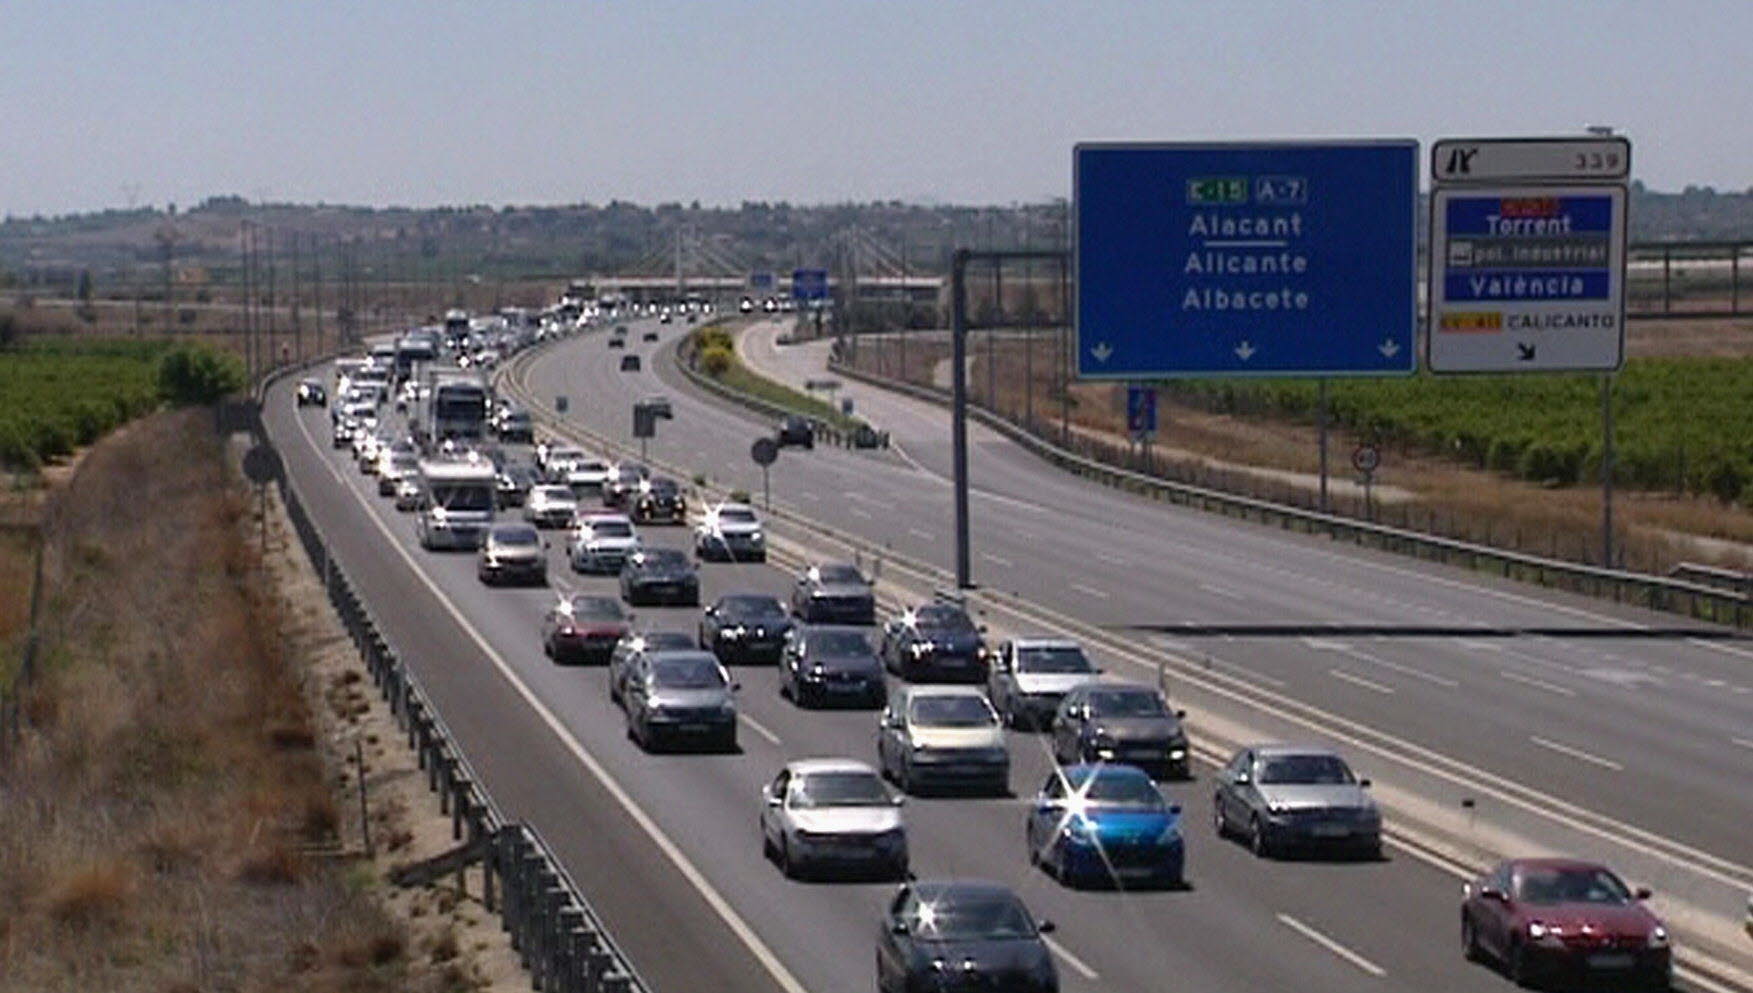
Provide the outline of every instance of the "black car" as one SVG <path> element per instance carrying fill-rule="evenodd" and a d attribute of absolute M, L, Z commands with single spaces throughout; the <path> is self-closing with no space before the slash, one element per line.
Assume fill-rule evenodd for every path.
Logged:
<path fill-rule="evenodd" d="M 529 443 L 533 442 L 533 424 L 530 414 L 526 411 L 514 408 L 502 415 L 498 422 L 497 435 L 502 442 L 520 442 Z"/>
<path fill-rule="evenodd" d="M 1180 720 L 1186 712 L 1170 709 L 1160 690 L 1150 686 L 1113 682 L 1096 682 L 1083 684 L 1065 694 L 1052 720 L 1053 754 L 1063 766 L 1077 763 L 1120 762 L 1136 766 L 1159 777 L 1187 778 L 1190 774 L 1188 738 Z"/>
<path fill-rule="evenodd" d="M 780 662 L 780 692 L 802 707 L 843 702 L 875 707 L 884 706 L 887 696 L 882 664 L 871 646 L 863 629 L 843 626 L 812 626 L 793 633 Z"/>
<path fill-rule="evenodd" d="M 630 518 L 637 524 L 662 523 L 686 523 L 686 503 L 678 482 L 670 477 L 656 476 L 644 481 L 636 488 L 626 495 L 626 505 Z"/>
<path fill-rule="evenodd" d="M 612 467 L 602 485 L 602 502 L 608 507 L 624 509 L 629 505 L 632 495 L 638 491 L 641 484 L 650 478 L 650 469 L 642 464 L 623 462 Z"/>
<path fill-rule="evenodd" d="M 961 606 L 948 603 L 929 603 L 907 611 L 884 626 L 880 653 L 888 669 L 911 682 L 965 682 L 986 680 L 985 647 L 981 631 Z"/>
<path fill-rule="evenodd" d="M 723 663 L 778 661 L 785 646 L 786 634 L 792 630 L 792 622 L 776 598 L 764 595 L 734 594 L 725 596 L 706 608 L 698 627 L 698 647 L 713 652 Z"/>
<path fill-rule="evenodd" d="M 531 488 L 537 483 L 538 475 L 532 466 L 520 464 L 508 464 L 497 472 L 495 478 L 495 492 L 499 508 L 521 507 L 527 499 Z"/>
<path fill-rule="evenodd" d="M 655 342 L 659 340 L 659 334 L 654 330 L 646 330 L 642 336 L 642 341 L 649 342 Z"/>
<path fill-rule="evenodd" d="M 781 420 L 776 435 L 776 441 L 781 447 L 792 446 L 813 449 L 815 433 L 815 425 L 810 419 L 797 415 L 788 415 Z"/>
<path fill-rule="evenodd" d="M 655 548 L 641 551 L 629 557 L 620 574 L 621 596 L 630 604 L 670 604 L 692 606 L 699 603 L 699 578 L 691 556 L 678 549 Z"/>
<path fill-rule="evenodd" d="M 629 618 L 621 604 L 611 597 L 576 594 L 562 599 L 544 616 L 543 629 L 544 652 L 550 659 L 562 664 L 572 661 L 606 661 L 614 647 L 629 630 Z"/>
<path fill-rule="evenodd" d="M 627 372 L 637 372 L 641 370 L 641 361 L 639 356 L 634 354 L 629 354 L 622 357 L 620 363 L 620 371 Z"/>
<path fill-rule="evenodd" d="M 795 583 L 790 595 L 790 608 L 793 615 L 807 623 L 875 624 L 875 598 L 871 583 L 862 574 L 856 565 L 845 563 L 820 563 L 808 567 Z"/>
<path fill-rule="evenodd" d="M 327 400 L 327 394 L 323 385 L 318 381 L 306 379 L 299 382 L 296 389 L 296 404 L 301 407 L 307 405 L 326 406 Z"/>
<path fill-rule="evenodd" d="M 623 693 L 627 678 L 638 661 L 648 655 L 659 652 L 692 650 L 696 648 L 694 641 L 685 631 L 645 631 L 631 633 L 623 637 L 615 646 L 609 658 L 608 668 L 609 694 L 611 701 L 619 705 L 623 703 Z"/>
<path fill-rule="evenodd" d="M 890 902 L 877 941 L 877 988 L 884 993 L 912 993 L 916 991 L 1009 990 L 1057 993 L 1059 985 L 1055 964 L 1042 935 L 1054 931 L 1052 922 L 1034 920 L 1021 900 L 1007 887 L 995 883 L 953 880 L 932 880 L 903 884 Z"/>

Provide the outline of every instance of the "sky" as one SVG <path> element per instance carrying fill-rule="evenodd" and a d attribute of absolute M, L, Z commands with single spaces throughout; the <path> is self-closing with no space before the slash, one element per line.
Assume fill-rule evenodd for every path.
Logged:
<path fill-rule="evenodd" d="M 1325 137 L 1417 137 L 1568 134 L 1606 124 L 1632 137 L 1634 176 L 1659 191 L 1697 184 L 1741 192 L 1753 184 L 1753 1 L 1449 0 L 1443 3 L 1239 0 L 1086 3 L 1025 0 L 638 2 L 225 0 L 111 2 L 4 0 L 0 19 L 0 213 L 23 216 L 239 195 L 255 200 L 390 205 L 597 203 L 887 200 L 996 204 L 1069 196 L 1072 145 L 1085 140 L 1206 141 Z"/>

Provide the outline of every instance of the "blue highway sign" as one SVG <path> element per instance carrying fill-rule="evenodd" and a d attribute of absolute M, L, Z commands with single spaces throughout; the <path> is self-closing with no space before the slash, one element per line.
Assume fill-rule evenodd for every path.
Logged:
<path fill-rule="evenodd" d="M 1132 385 L 1128 387 L 1127 402 L 1128 430 L 1132 435 L 1141 435 L 1155 433 L 1157 429 L 1156 390 L 1151 387 Z"/>
<path fill-rule="evenodd" d="M 1074 151 L 1078 376 L 1095 379 L 1144 379 L 1199 376 L 1404 375 L 1415 369 L 1417 142 L 1395 140 L 1378 142 L 1187 145 L 1079 145 Z"/>
<path fill-rule="evenodd" d="M 771 290 L 774 284 L 774 274 L 769 271 L 752 272 L 749 281 L 750 288 L 757 290 Z"/>
<path fill-rule="evenodd" d="M 828 298 L 828 274 L 826 269 L 798 269 L 793 272 L 792 283 L 792 297 L 797 300 L 816 300 Z"/>

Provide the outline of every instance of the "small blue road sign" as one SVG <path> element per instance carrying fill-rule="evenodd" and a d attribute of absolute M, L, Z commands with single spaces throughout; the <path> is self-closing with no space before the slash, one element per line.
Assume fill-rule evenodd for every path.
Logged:
<path fill-rule="evenodd" d="M 1079 144 L 1074 152 L 1077 369 L 1083 379 L 1148 379 L 1197 376 L 1404 375 L 1415 369 L 1417 146 L 1411 139 L 1372 142 L 1187 145 Z"/>
<path fill-rule="evenodd" d="M 1128 431 L 1134 435 L 1141 435 L 1155 433 L 1157 429 L 1156 391 L 1153 387 L 1134 385 L 1129 385 L 1127 396 Z"/>
<path fill-rule="evenodd" d="M 824 299 L 829 296 L 828 272 L 824 269 L 796 269 L 792 276 L 792 297 L 797 300 L 815 300 Z"/>

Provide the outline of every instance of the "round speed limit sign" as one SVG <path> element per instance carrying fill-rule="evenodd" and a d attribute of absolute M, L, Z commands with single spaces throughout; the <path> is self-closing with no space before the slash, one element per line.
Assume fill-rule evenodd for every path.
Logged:
<path fill-rule="evenodd" d="M 1360 444 L 1353 451 L 1351 461 L 1355 469 L 1361 473 L 1368 474 L 1372 473 L 1380 466 L 1380 452 L 1376 446 L 1368 444 Z"/>

